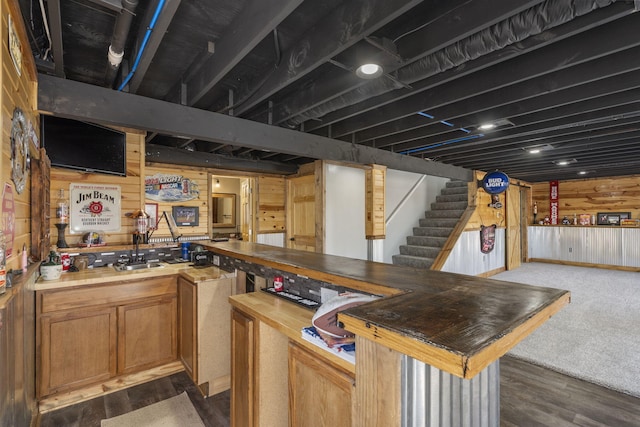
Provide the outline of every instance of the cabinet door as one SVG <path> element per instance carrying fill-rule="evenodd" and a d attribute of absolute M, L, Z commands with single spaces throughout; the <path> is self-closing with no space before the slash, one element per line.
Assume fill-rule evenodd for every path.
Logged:
<path fill-rule="evenodd" d="M 179 356 L 184 366 L 187 373 L 194 382 L 198 384 L 197 344 L 197 337 L 196 333 L 197 323 L 197 298 L 196 285 L 180 277 L 178 280 L 178 314 L 179 336 Z"/>
<path fill-rule="evenodd" d="M 248 427 L 253 426 L 254 380 L 254 320 L 235 310 L 232 311 L 231 343 L 233 355 L 231 363 L 231 425 L 234 427 Z"/>
<path fill-rule="evenodd" d="M 118 374 L 135 372 L 177 360 L 177 297 L 174 295 L 146 300 L 133 304 L 118 306 Z"/>
<path fill-rule="evenodd" d="M 321 427 L 325 426 L 348 427 L 352 425 L 352 413 L 353 379 L 346 373 L 328 364 L 309 352 L 294 344 L 289 344 L 289 406 L 291 426 L 296 427 Z"/>
<path fill-rule="evenodd" d="M 78 387 L 105 380 L 115 375 L 116 371 L 116 350 L 117 326 L 116 309 L 111 307 L 88 311 L 58 312 L 54 314 L 44 315 L 40 318 L 41 334 L 41 345 L 39 397 L 45 396 L 55 392 Z"/>

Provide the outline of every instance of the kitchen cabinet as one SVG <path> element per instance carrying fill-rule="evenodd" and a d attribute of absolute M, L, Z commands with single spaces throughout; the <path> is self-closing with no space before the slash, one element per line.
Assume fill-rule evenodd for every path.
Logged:
<path fill-rule="evenodd" d="M 289 393 L 290 399 L 289 406 L 291 426 L 320 427 L 326 426 L 347 427 L 352 427 L 352 406 L 355 383 L 354 376 L 326 362 L 316 354 L 290 342 L 289 349 Z"/>
<path fill-rule="evenodd" d="M 289 425 L 288 410 L 288 387 L 287 360 L 288 338 L 280 331 L 266 323 L 256 319 L 250 314 L 234 309 L 232 313 L 231 342 L 233 356 L 231 366 L 231 422 L 233 427 L 268 427 Z"/>
<path fill-rule="evenodd" d="M 177 360 L 177 288 L 175 276 L 170 276 L 43 290 L 36 292 L 36 348 L 37 394 L 39 398 L 101 382 L 119 375 L 134 373 Z"/>
<path fill-rule="evenodd" d="M 136 372 L 176 360 L 177 356 L 177 295 L 171 295 L 158 298 L 154 298 L 137 303 L 122 305 L 118 307 L 118 374 L 124 374 Z"/>
<path fill-rule="evenodd" d="M 231 277 L 223 277 L 192 281 L 179 276 L 178 281 L 179 307 L 178 312 L 178 322 L 180 331 L 179 350 L 179 356 L 187 372 L 194 382 L 200 389 L 204 396 L 210 396 L 229 389 L 231 378 L 230 344 L 231 312 L 228 297 L 233 293 L 235 286 L 235 279 Z"/>
<path fill-rule="evenodd" d="M 254 320 L 238 311 L 233 309 L 232 316 L 232 339 L 231 344 L 234 351 L 234 356 L 232 362 L 232 384 L 231 407 L 231 419 L 233 427 L 247 427 L 253 425 L 254 381 L 254 359 L 253 336 Z"/>
<path fill-rule="evenodd" d="M 116 354 L 117 322 L 115 307 L 105 307 L 99 309 L 66 311 L 51 313 L 40 317 L 41 332 L 40 389 L 40 396 L 47 395 L 72 388 L 77 388 L 113 377 L 116 373 Z"/>

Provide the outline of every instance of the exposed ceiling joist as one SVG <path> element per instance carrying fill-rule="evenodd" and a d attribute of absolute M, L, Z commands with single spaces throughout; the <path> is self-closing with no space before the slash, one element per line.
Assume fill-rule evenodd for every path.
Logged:
<path fill-rule="evenodd" d="M 135 58 L 131 58 L 130 62 L 134 73 L 129 83 L 129 92 L 133 93 L 137 92 L 164 37 L 182 0 L 166 0 L 161 12 L 158 16 L 154 26 L 153 30 L 147 38 L 146 33 L 154 16 L 155 7 L 147 9 L 144 22 L 148 24 L 142 27 L 138 36 L 138 44 L 135 53 L 137 54 L 142 47 L 144 40 L 148 39 L 144 47 L 144 51 L 138 63 Z"/>
<path fill-rule="evenodd" d="M 258 173 L 288 175 L 296 173 L 298 169 L 297 165 L 260 160 L 243 159 L 209 153 L 194 153 L 181 149 L 159 145 L 149 144 L 145 148 L 146 156 L 145 154 L 146 161 L 169 164 L 177 164 L 195 167 L 222 169 Z"/>
<path fill-rule="evenodd" d="M 196 74 L 187 81 L 187 105 L 204 108 L 208 108 L 211 102 L 206 96 L 222 79 L 234 67 L 269 34 L 297 7 L 301 4 L 303 0 L 250 0 L 241 13 L 235 20 L 227 32 L 216 44 L 216 52 L 202 67 Z"/>
<path fill-rule="evenodd" d="M 552 41 L 556 42 L 633 13 L 635 9 L 628 4 L 620 2 L 577 18 L 560 27 L 549 30 L 521 41 L 517 45 L 505 50 L 499 50 L 475 59 L 462 65 L 448 70 L 412 84 L 412 91 L 400 89 L 378 96 L 372 97 L 361 102 L 324 115 L 320 120 L 304 122 L 306 131 L 316 132 L 333 124 L 376 109 L 385 105 L 402 100 L 404 98 L 465 76 L 516 57 L 545 47 Z M 372 135 L 369 139 L 376 137 Z"/>
<path fill-rule="evenodd" d="M 54 61 L 54 65 L 55 75 L 63 78 L 65 77 L 64 68 L 64 52 L 62 34 L 62 22 L 60 12 L 60 0 L 49 0 L 47 3 L 47 12 L 49 20 L 49 24 L 51 37 L 51 48 Z"/>
<path fill-rule="evenodd" d="M 279 90 L 304 76 L 319 65 L 326 62 L 333 57 L 343 51 L 422 1 L 423 0 L 354 0 L 341 5 L 314 27 L 310 29 L 296 44 L 283 55 L 284 59 L 282 66 L 264 75 L 268 76 L 255 93 L 242 92 L 238 93 L 238 99 L 244 100 L 236 111 L 237 116 L 243 114 Z M 279 123 L 279 119 L 274 116 L 274 123 Z"/>
<path fill-rule="evenodd" d="M 633 14 L 611 24 L 597 28 L 578 38 L 572 38 L 560 41 L 548 47 L 477 72 L 472 75 L 458 79 L 453 83 L 439 86 L 425 92 L 415 93 L 395 103 L 389 104 L 356 117 L 342 121 L 332 127 L 334 138 L 369 128 L 422 111 L 428 111 L 450 103 L 457 102 L 555 72 L 582 64 L 594 59 L 640 45 L 640 38 L 634 36 L 637 32 L 637 19 Z M 538 79 L 541 86 L 530 86 L 531 95 L 555 88 L 561 83 L 554 80 L 548 81 Z M 622 64 L 617 64 L 623 69 L 607 74 L 612 75 L 633 69 L 633 66 L 626 67 Z M 618 62 L 628 58 L 632 52 L 617 54 Z M 603 59 L 601 66 L 607 68 L 607 60 Z M 580 78 L 576 69 L 574 79 Z M 572 57 L 567 57 L 567 52 L 573 52 Z M 590 70 L 591 65 L 585 65 L 586 71 Z M 595 70 L 590 71 L 595 75 Z"/>
<path fill-rule="evenodd" d="M 39 75 L 38 105 L 41 110 L 63 117 L 117 126 L 128 127 L 207 141 L 232 144 L 256 149 L 273 151 L 308 158 L 330 160 L 361 164 L 379 164 L 394 169 L 470 181 L 472 177 L 472 171 L 458 167 L 401 155 L 360 145 L 352 144 L 216 113 L 98 87 L 45 75 Z M 191 153 L 196 157 L 202 153 Z"/>

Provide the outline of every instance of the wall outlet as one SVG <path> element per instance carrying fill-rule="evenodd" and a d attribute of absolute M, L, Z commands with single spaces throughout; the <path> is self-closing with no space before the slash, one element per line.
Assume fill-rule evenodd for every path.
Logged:
<path fill-rule="evenodd" d="M 220 264 L 220 259 L 218 255 L 214 255 L 213 258 L 213 263 L 215 266 L 219 266 Z"/>
<path fill-rule="evenodd" d="M 320 290 L 321 298 L 321 303 L 323 303 L 339 294 L 338 291 L 337 291 L 330 289 L 325 288 L 321 288 Z"/>

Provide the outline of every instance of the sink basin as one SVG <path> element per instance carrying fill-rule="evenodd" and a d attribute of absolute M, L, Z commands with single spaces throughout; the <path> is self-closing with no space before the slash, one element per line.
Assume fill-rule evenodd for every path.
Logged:
<path fill-rule="evenodd" d="M 151 263 L 137 264 L 132 264 L 114 265 L 114 269 L 117 271 L 128 271 L 145 269 L 156 268 L 162 268 L 165 266 L 161 263 L 157 262 L 149 262 Z"/>

